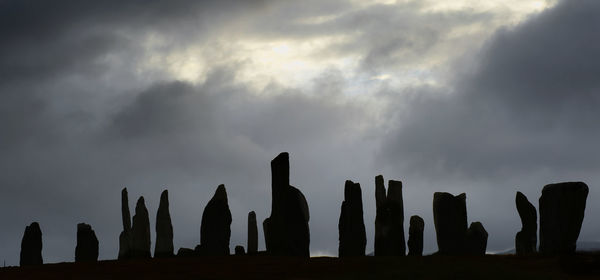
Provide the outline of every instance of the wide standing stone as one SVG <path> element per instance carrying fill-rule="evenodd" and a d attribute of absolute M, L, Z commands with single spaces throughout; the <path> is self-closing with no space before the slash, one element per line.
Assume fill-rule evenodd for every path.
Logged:
<path fill-rule="evenodd" d="M 576 244 L 584 217 L 586 202 L 589 190 L 587 185 L 582 182 L 567 182 L 547 185 L 542 189 L 542 194 L 539 200 L 540 222 L 540 252 L 544 254 L 571 254 L 575 252 L 576 248 Z"/>
<path fill-rule="evenodd" d="M 410 223 L 409 228 L 409 236 L 407 244 L 408 246 L 408 256 L 422 256 L 423 248 L 423 239 L 424 225 L 425 227 L 424 220 L 420 217 L 416 215 L 411 216 L 409 223 Z"/>
<path fill-rule="evenodd" d="M 131 257 L 132 236 L 131 235 L 131 220 L 129 207 L 128 202 L 128 195 L 127 188 L 123 188 L 121 194 L 121 198 L 122 206 L 121 204 L 122 219 L 123 229 L 119 236 L 119 253 L 118 258 L 119 260 L 123 259 L 127 259 Z"/>
<path fill-rule="evenodd" d="M 387 194 L 385 192 L 384 180 L 382 174 L 375 177 L 376 187 L 375 191 L 376 201 L 375 239 L 375 256 L 405 256 L 406 252 L 406 248 L 403 225 L 404 219 L 402 189 L 402 181 L 389 180 Z"/>
<path fill-rule="evenodd" d="M 309 257 L 310 232 L 308 223 L 310 218 L 308 204 L 303 194 L 296 188 L 289 184 L 289 157 L 288 153 L 281 153 L 276 158 L 271 161 L 272 179 L 272 203 L 271 216 L 264 221 L 263 225 L 264 227 L 267 252 L 272 255 L 287 256 L 300 256 Z"/>
<path fill-rule="evenodd" d="M 487 246 L 488 233 L 480 222 L 473 222 L 469 227 L 466 233 L 466 247 L 465 253 L 471 255 L 481 255 L 481 256 L 485 255 Z"/>
<path fill-rule="evenodd" d="M 536 252 L 537 242 L 537 211 L 534 205 L 530 203 L 525 195 L 518 191 L 515 199 L 516 203 L 516 207 L 522 222 L 522 230 L 516 234 L 515 241 L 516 255 L 522 255 L 531 254 Z"/>
<path fill-rule="evenodd" d="M 42 253 L 42 233 L 38 223 L 34 222 L 27 226 L 26 226 L 22 240 L 21 246 L 20 259 L 20 266 L 33 265 L 39 265 L 43 264 Z"/>
<path fill-rule="evenodd" d="M 75 262 L 94 262 L 98 260 L 99 248 L 99 243 L 95 233 L 91 226 L 82 222 L 77 225 L 77 243 L 75 253 Z"/>
<path fill-rule="evenodd" d="M 339 248 L 338 253 L 339 257 L 354 256 L 365 256 L 366 238 L 366 232 L 363 217 L 362 194 L 360 184 L 348 180 L 345 182 L 344 195 L 344 200 L 342 203 L 338 227 L 339 231 Z"/>
<path fill-rule="evenodd" d="M 253 254 L 257 253 L 258 249 L 258 233 L 256 215 L 254 211 L 250 211 L 248 215 L 248 238 L 247 242 L 248 254 Z"/>
<path fill-rule="evenodd" d="M 433 206 L 433 210 L 434 222 L 436 233 L 437 242 L 440 254 L 455 255 L 463 254 L 465 251 L 465 240 L 467 228 L 466 194 L 463 193 L 459 195 L 455 196 L 449 193 L 441 192 L 434 193 Z"/>
<path fill-rule="evenodd" d="M 229 245 L 231 232 L 230 227 L 232 220 L 231 213 L 228 204 L 228 200 L 226 190 L 224 185 L 219 185 L 214 195 L 205 208 L 202 216 L 201 227 L 201 241 L 199 250 L 202 255 L 219 256 L 225 256 L 230 254 L 230 249 Z"/>
<path fill-rule="evenodd" d="M 150 229 L 148 212 L 145 203 L 144 198 L 140 197 L 137 202 L 135 212 L 133 219 L 132 228 L 132 233 L 131 235 L 132 239 L 131 258 L 151 258 L 151 254 L 150 250 L 151 244 L 151 236 Z"/>
<path fill-rule="evenodd" d="M 174 249 L 173 244 L 173 229 L 170 216 L 169 207 L 168 190 L 164 190 L 161 195 L 160 200 L 159 207 L 157 212 L 156 221 L 156 239 L 154 256 L 155 258 L 168 257 L 172 257 Z"/>

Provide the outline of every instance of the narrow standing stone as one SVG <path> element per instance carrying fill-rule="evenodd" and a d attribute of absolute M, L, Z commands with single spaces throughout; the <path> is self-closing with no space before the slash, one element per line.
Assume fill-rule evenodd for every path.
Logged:
<path fill-rule="evenodd" d="M 42 253 L 42 233 L 38 223 L 34 222 L 27 226 L 22 239 L 20 257 L 20 266 L 35 265 L 39 265 L 43 264 Z"/>
<path fill-rule="evenodd" d="M 521 219 L 522 225 L 521 231 L 516 234 L 515 241 L 516 255 L 525 255 L 535 253 L 537 245 L 537 211 L 534 205 L 530 203 L 525 195 L 520 192 L 517 192 L 515 200 L 518 213 Z"/>
<path fill-rule="evenodd" d="M 132 243 L 131 257 L 137 259 L 151 258 L 151 254 L 150 250 L 151 244 L 151 237 L 148 213 L 143 196 L 138 199 L 136 206 L 135 214 L 133 218 L 132 233 Z"/>
<path fill-rule="evenodd" d="M 119 260 L 131 258 L 132 243 L 131 228 L 131 220 L 129 207 L 128 202 L 128 195 L 127 188 L 122 188 L 121 198 L 122 206 L 121 208 L 123 229 L 119 236 L 119 251 L 118 258 Z"/>
<path fill-rule="evenodd" d="M 360 184 L 348 180 L 345 182 L 344 195 L 344 200 L 342 203 L 338 227 L 339 231 L 339 248 L 338 253 L 339 257 L 354 256 L 365 256 L 366 238 L 366 232 L 363 217 L 362 194 Z"/>
<path fill-rule="evenodd" d="M 75 253 L 75 262 L 94 262 L 98 260 L 99 248 L 99 243 L 95 233 L 91 226 L 82 222 L 77 225 L 77 243 Z"/>
<path fill-rule="evenodd" d="M 221 256 L 225 256 L 230 254 L 230 249 L 229 245 L 231 232 L 230 226 L 232 221 L 231 213 L 229 208 L 226 190 L 224 185 L 219 185 L 213 197 L 208 203 L 205 208 L 202 216 L 201 227 L 201 242 L 199 250 L 202 255 Z"/>
<path fill-rule="evenodd" d="M 254 211 L 250 211 L 248 215 L 248 241 L 247 239 L 248 254 L 253 254 L 257 253 L 258 249 L 258 233 L 256 215 Z"/>
<path fill-rule="evenodd" d="M 424 221 L 421 217 L 414 215 L 416 216 L 411 216 L 410 220 L 409 231 L 409 238 L 407 243 L 408 245 L 408 256 L 422 256 L 423 248 L 423 243 Z"/>
<path fill-rule="evenodd" d="M 540 222 L 540 252 L 544 254 L 574 254 L 576 249 L 576 244 L 584 217 L 586 202 L 589 190 L 587 185 L 582 182 L 567 182 L 547 185 L 542 189 L 542 194 L 539 200 Z"/>
<path fill-rule="evenodd" d="M 174 249 L 173 242 L 173 229 L 170 216 L 169 207 L 168 190 L 164 190 L 161 195 L 160 200 L 159 207 L 157 213 L 155 230 L 156 228 L 156 239 L 154 257 L 157 258 L 172 257 Z"/>
<path fill-rule="evenodd" d="M 236 256 L 242 256 L 246 254 L 243 246 L 239 245 L 235 247 L 234 251 Z"/>

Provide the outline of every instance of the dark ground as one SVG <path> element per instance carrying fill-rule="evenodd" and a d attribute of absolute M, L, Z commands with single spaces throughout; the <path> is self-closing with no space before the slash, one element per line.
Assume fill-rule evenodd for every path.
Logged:
<path fill-rule="evenodd" d="M 177 279 L 511 279 L 600 279 L 600 255 L 589 254 L 566 257 L 523 257 L 490 255 L 483 257 L 452 257 L 436 256 L 395 258 L 391 257 L 367 257 L 342 259 L 326 257 L 313 258 L 309 259 L 257 256 L 206 257 L 182 259 L 162 259 L 127 261 L 103 261 L 96 263 L 64 263 L 25 267 L 12 267 L 0 268 L 0 279 Z"/>

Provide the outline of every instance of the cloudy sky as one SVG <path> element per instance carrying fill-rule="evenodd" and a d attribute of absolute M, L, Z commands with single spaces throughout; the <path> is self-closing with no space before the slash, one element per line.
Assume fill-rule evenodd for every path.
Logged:
<path fill-rule="evenodd" d="M 45 262 L 73 261 L 77 222 L 91 223 L 100 239 L 100 259 L 115 259 L 118 253 L 118 237 L 121 230 L 120 189 L 129 188 L 131 209 L 139 196 L 145 196 L 153 230 L 161 190 L 169 189 L 176 247 L 194 247 L 199 241 L 200 215 L 219 184 L 226 184 L 233 218 L 231 245 L 246 244 L 246 216 L 252 209 L 260 222 L 270 214 L 270 160 L 283 150 L 290 153 L 291 183 L 303 190 L 311 210 L 311 251 L 313 255 L 337 255 L 337 226 L 345 179 L 356 181 L 362 185 L 368 238 L 367 251 L 372 251 L 374 227 L 374 176 L 404 181 L 405 219 L 417 214 L 425 219 L 425 252 L 437 250 L 432 219 L 433 192 L 467 193 L 468 222 L 481 221 L 489 233 L 488 251 L 510 249 L 521 224 L 513 200 L 518 189 L 536 205 L 543 186 L 548 183 L 581 180 L 591 187 L 580 240 L 600 241 L 598 191 L 600 160 L 600 78 L 600 1 L 517 0 L 491 1 L 465 0 L 441 1 L 431 0 L 365 1 L 351 0 L 267 1 L 162 1 L 0 0 L 0 260 L 16 266 L 24 227 L 37 220 L 43 231 Z M 265 248 L 260 227 L 259 249 Z"/>

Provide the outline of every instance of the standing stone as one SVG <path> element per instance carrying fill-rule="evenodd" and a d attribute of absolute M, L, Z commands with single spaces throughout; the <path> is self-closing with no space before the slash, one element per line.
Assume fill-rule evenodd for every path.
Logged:
<path fill-rule="evenodd" d="M 236 256 L 242 256 L 246 254 L 243 246 L 239 245 L 235 247 L 234 251 Z"/>
<path fill-rule="evenodd" d="M 224 185 L 219 185 L 214 195 L 205 208 L 202 216 L 201 227 L 201 241 L 199 250 L 202 255 L 219 256 L 226 256 L 230 254 L 230 249 L 229 245 L 231 232 L 230 227 L 232 220 L 231 213 L 228 204 L 228 200 L 226 190 Z"/>
<path fill-rule="evenodd" d="M 151 238 L 148 212 L 145 203 L 144 198 L 140 197 L 137 202 L 135 212 L 133 219 L 132 231 L 131 236 L 132 238 L 131 257 L 137 259 L 151 258 L 151 253 L 150 249 L 151 245 Z"/>
<path fill-rule="evenodd" d="M 537 211 L 534 205 L 530 203 L 525 195 L 520 192 L 517 192 L 516 197 L 516 205 L 522 224 L 522 230 L 516 234 L 515 241 L 516 255 L 525 255 L 535 253 L 537 245 Z"/>
<path fill-rule="evenodd" d="M 582 182 L 567 182 L 547 185 L 542 189 L 542 194 L 539 200 L 540 222 L 540 252 L 544 254 L 573 254 L 576 249 L 576 244 L 584 217 L 586 202 L 589 190 L 587 185 Z"/>
<path fill-rule="evenodd" d="M 289 184 L 289 157 L 288 153 L 281 153 L 276 158 L 271 161 L 272 179 L 272 203 L 271 216 L 264 221 L 263 226 L 265 230 L 265 236 L 267 251 L 269 254 L 279 256 L 300 256 L 309 257 L 309 247 L 310 241 L 309 224 L 309 210 L 307 202 L 303 194 L 296 188 Z"/>
<path fill-rule="evenodd" d="M 154 257 L 157 258 L 172 257 L 174 252 L 173 239 L 173 229 L 170 216 L 169 207 L 168 190 L 164 190 L 161 195 L 160 200 L 159 207 L 157 212 L 156 221 L 156 239 Z"/>
<path fill-rule="evenodd" d="M 75 262 L 94 262 L 98 260 L 99 248 L 99 243 L 95 233 L 91 226 L 82 222 L 77 225 L 77 243 L 75 251 Z"/>
<path fill-rule="evenodd" d="M 258 233 L 256 215 L 254 211 L 250 211 L 248 215 L 248 238 L 247 242 L 248 254 L 253 254 L 257 253 L 258 249 Z"/>
<path fill-rule="evenodd" d="M 424 220 L 420 217 L 416 215 L 410 217 L 409 236 L 407 244 L 408 246 L 408 256 L 422 256 L 423 248 L 423 244 Z"/>
<path fill-rule="evenodd" d="M 487 245 L 488 233 L 480 222 L 473 222 L 469 227 L 466 233 L 466 244 L 465 253 L 471 255 L 485 256 Z"/>
<path fill-rule="evenodd" d="M 33 265 L 39 265 L 43 264 L 42 253 L 42 233 L 38 223 L 34 222 L 29 225 L 31 226 L 26 226 L 26 228 L 22 239 L 20 257 L 20 266 Z"/>
<path fill-rule="evenodd" d="M 465 250 L 465 240 L 467 228 L 466 195 L 465 193 L 455 196 L 449 193 L 441 192 L 434 193 L 433 206 L 433 210 L 434 222 L 436 233 L 437 242 L 440 254 L 453 255 L 463 254 Z"/>
<path fill-rule="evenodd" d="M 127 188 L 123 188 L 121 195 L 122 195 L 122 216 L 123 230 L 119 236 L 119 253 L 118 260 L 127 259 L 131 257 L 131 245 L 132 247 L 131 240 L 132 240 L 131 233 L 131 220 L 128 202 L 128 195 Z"/>
<path fill-rule="evenodd" d="M 402 181 L 388 180 L 387 196 L 385 192 L 384 181 L 382 174 L 375 177 L 376 185 L 375 193 L 376 199 L 375 241 L 375 256 L 405 256 L 406 249 L 403 224 L 404 220 L 402 188 Z"/>
<path fill-rule="evenodd" d="M 339 248 L 338 253 L 339 257 L 356 256 L 365 256 L 366 238 L 366 232 L 363 217 L 362 194 L 360 184 L 348 180 L 345 182 L 344 195 L 344 200 L 342 203 L 338 227 L 339 231 Z"/>

